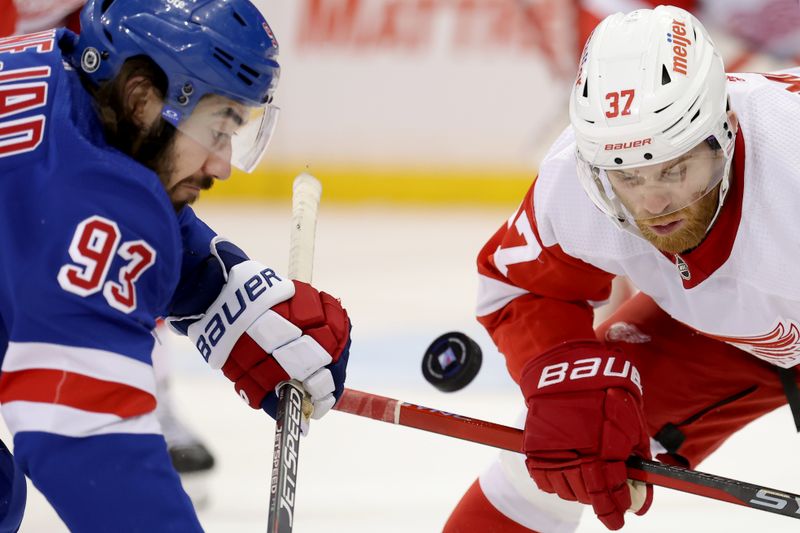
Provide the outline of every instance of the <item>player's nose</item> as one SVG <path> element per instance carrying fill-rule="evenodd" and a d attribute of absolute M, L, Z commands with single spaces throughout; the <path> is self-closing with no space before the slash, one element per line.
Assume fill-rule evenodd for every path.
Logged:
<path fill-rule="evenodd" d="M 208 155 L 202 169 L 206 175 L 212 176 L 216 179 L 225 180 L 229 178 L 232 172 L 232 168 L 229 157 L 227 158 L 220 154 L 211 152 Z"/>
<path fill-rule="evenodd" d="M 641 207 L 647 215 L 653 216 L 665 214 L 671 203 L 671 195 L 660 189 L 654 189 L 643 193 L 641 201 Z"/>

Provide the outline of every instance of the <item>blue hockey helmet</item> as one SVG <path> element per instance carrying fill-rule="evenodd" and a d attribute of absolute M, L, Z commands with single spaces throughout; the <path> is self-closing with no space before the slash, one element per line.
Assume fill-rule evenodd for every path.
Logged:
<path fill-rule="evenodd" d="M 99 84 L 115 77 L 126 60 L 133 57 L 145 55 L 155 62 L 167 76 L 168 87 L 161 116 L 182 131 L 197 131 L 197 127 L 184 128 L 199 102 L 207 95 L 216 95 L 236 102 L 246 109 L 244 118 L 241 112 L 235 113 L 237 129 L 235 136 L 229 132 L 224 136 L 234 142 L 230 156 L 233 164 L 247 171 L 255 167 L 263 154 L 275 125 L 278 109 L 270 104 L 279 78 L 278 44 L 272 31 L 260 11 L 248 0 L 89 0 L 81 12 L 81 33 L 70 61 L 93 83 Z"/>

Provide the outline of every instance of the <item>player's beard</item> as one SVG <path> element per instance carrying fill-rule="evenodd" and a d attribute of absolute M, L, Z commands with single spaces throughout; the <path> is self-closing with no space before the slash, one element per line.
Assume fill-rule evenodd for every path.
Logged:
<path fill-rule="evenodd" d="M 689 206 L 675 213 L 661 217 L 647 220 L 647 224 L 637 220 L 637 225 L 643 237 L 661 251 L 674 254 L 683 253 L 696 247 L 704 240 L 718 207 L 719 185 L 713 190 Z M 665 224 L 683 218 L 685 222 L 684 227 L 668 235 L 659 235 L 652 231 L 648 226 L 660 223 Z"/>
<path fill-rule="evenodd" d="M 154 125 L 134 144 L 135 149 L 130 155 L 141 164 L 147 167 L 155 172 L 166 189 L 169 177 L 173 169 L 172 157 L 177 131 L 173 126 L 159 117 Z"/>
<path fill-rule="evenodd" d="M 214 178 L 204 175 L 205 176 L 183 178 L 171 187 L 167 188 L 167 192 L 174 208 L 177 213 L 187 205 L 191 205 L 199 198 L 199 194 L 193 194 L 187 195 L 183 186 L 188 185 L 198 188 L 203 191 L 210 190 L 214 183 Z"/>
<path fill-rule="evenodd" d="M 173 126 L 159 118 L 157 124 L 141 139 L 135 157 L 139 162 L 152 170 L 157 174 L 169 197 L 173 207 L 176 212 L 193 203 L 198 199 L 199 195 L 189 195 L 181 192 L 181 185 L 191 184 L 202 190 L 210 190 L 215 180 L 209 176 L 191 176 L 175 181 L 176 142 L 177 136 L 176 130 Z"/>

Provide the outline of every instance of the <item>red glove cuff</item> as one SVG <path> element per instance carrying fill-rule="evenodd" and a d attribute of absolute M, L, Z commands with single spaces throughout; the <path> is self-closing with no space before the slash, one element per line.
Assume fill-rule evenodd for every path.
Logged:
<path fill-rule="evenodd" d="M 528 363 L 523 370 L 520 382 L 528 407 L 523 443 L 529 473 L 542 490 L 555 493 L 565 499 L 590 504 L 601 521 L 611 529 L 619 529 L 624 523 L 624 512 L 632 505 L 624 461 L 632 454 L 650 458 L 649 442 L 643 410 L 640 375 L 633 361 L 618 349 L 610 349 L 596 341 L 576 341 L 560 345 Z M 649 505 L 647 493 L 643 513 Z"/>
<path fill-rule="evenodd" d="M 613 388 L 623 388 L 641 402 L 642 394 L 641 378 L 634 361 L 620 350 L 607 348 L 601 342 L 588 340 L 564 343 L 537 357 L 526 364 L 521 374 L 520 385 L 527 403 L 534 397 L 551 394 L 603 390 Z"/>

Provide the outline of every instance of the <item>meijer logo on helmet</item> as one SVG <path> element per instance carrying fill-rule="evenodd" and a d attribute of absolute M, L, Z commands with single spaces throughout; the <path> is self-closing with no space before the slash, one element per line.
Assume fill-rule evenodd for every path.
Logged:
<path fill-rule="evenodd" d="M 687 60 L 688 53 L 687 49 L 692 43 L 686 36 L 685 24 L 677 20 L 673 20 L 671 40 L 673 44 L 673 71 L 687 76 L 688 63 Z"/>

